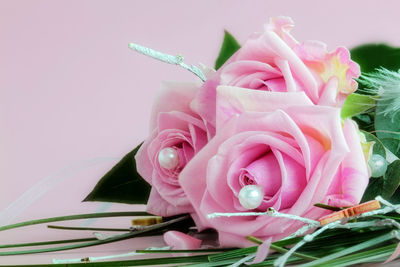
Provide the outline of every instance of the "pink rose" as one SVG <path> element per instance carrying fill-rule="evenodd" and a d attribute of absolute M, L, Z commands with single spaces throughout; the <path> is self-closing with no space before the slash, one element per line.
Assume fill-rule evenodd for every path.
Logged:
<path fill-rule="evenodd" d="M 280 212 L 297 215 L 313 219 L 317 219 L 326 214 L 325 210 L 312 206 L 318 202 L 338 206 L 350 206 L 359 202 L 368 183 L 368 171 L 359 138 L 356 124 L 348 119 L 342 125 L 339 108 L 314 105 L 304 92 L 267 92 L 220 85 L 217 89 L 216 135 L 189 163 L 179 176 L 179 180 L 196 213 L 194 218 L 199 229 L 210 227 L 218 231 L 221 245 L 241 247 L 251 245 L 244 237 L 251 235 L 264 239 L 278 240 L 292 233 L 300 227 L 301 223 L 292 220 L 263 216 L 207 218 L 207 215 L 216 212 L 247 212 L 238 199 L 239 192 L 244 186 L 254 184 L 261 186 L 265 192 L 260 206 L 253 211 L 266 211 L 270 206 Z"/>
<path fill-rule="evenodd" d="M 357 83 L 353 80 L 360 75 L 359 66 L 351 60 L 347 48 L 340 47 L 332 52 L 328 52 L 325 44 L 315 41 L 300 43 L 294 39 L 290 32 L 294 25 L 292 19 L 285 17 L 271 18 L 269 25 L 265 25 L 265 32 L 253 34 L 245 43 L 216 73 L 208 79 L 192 104 L 193 108 L 211 125 L 215 125 L 215 90 L 218 85 L 228 85 L 251 89 L 275 92 L 304 92 L 314 104 L 332 106 L 342 106 L 346 96 L 357 90 Z"/>
<path fill-rule="evenodd" d="M 199 87 L 188 83 L 165 83 L 153 107 L 150 125 L 150 135 L 143 144 L 136 155 L 137 169 L 140 175 L 148 182 L 152 185 L 150 196 L 147 205 L 147 211 L 153 214 L 164 216 L 170 216 L 185 213 L 192 212 L 193 209 L 185 194 L 180 186 L 177 178 L 180 172 L 192 158 L 207 142 L 207 134 L 204 123 L 199 116 L 190 109 L 189 105 L 193 98 Z"/>

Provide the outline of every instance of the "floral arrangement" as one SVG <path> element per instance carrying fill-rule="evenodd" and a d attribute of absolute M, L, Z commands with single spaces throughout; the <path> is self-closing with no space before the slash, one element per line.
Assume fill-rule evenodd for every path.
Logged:
<path fill-rule="evenodd" d="M 90 261 L 93 266 L 127 266 L 157 264 L 189 264 L 205 266 L 239 266 L 243 264 L 283 266 L 287 264 L 300 263 L 304 266 L 346 266 L 364 262 L 392 261 L 400 254 L 400 248 L 396 248 L 400 235 L 400 172 L 399 127 L 400 66 L 399 49 L 382 44 L 370 44 L 354 48 L 351 52 L 342 46 L 330 51 L 324 43 L 316 41 L 299 42 L 290 33 L 295 23 L 288 17 L 277 17 L 270 20 L 262 33 L 255 33 L 241 46 L 227 31 L 214 69 L 204 66 L 186 65 L 182 56 L 173 56 L 131 43 L 130 48 L 153 58 L 185 68 L 197 76 L 201 81 L 192 83 L 164 82 L 153 107 L 148 138 L 125 157 L 101 179 L 84 201 L 100 201 L 147 205 L 147 210 L 142 212 L 85 214 L 36 220 L 0 227 L 0 231 L 33 224 L 75 219 L 117 216 L 160 216 L 134 220 L 134 225 L 123 234 L 108 236 L 100 235 L 94 240 L 73 245 L 36 250 L 0 252 L 0 255 L 35 253 L 77 248 L 113 242 L 138 236 L 163 234 L 168 247 L 136 251 L 127 255 L 114 255 L 97 259 L 88 257 L 72 260 L 55 260 L 59 265 Z M 121 257 L 132 257 L 146 253 L 175 253 L 173 257 L 103 261 Z"/>

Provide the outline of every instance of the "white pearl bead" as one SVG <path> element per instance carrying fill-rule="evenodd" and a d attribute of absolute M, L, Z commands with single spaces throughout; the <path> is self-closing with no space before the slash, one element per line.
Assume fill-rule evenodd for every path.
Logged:
<path fill-rule="evenodd" d="M 381 155 L 377 154 L 373 154 L 370 158 L 368 164 L 371 170 L 371 177 L 379 177 L 384 175 L 387 169 L 387 161 Z"/>
<path fill-rule="evenodd" d="M 173 148 L 169 147 L 166 147 L 159 152 L 158 157 L 158 161 L 161 167 L 166 168 L 164 169 L 172 170 L 178 167 L 179 163 L 180 163 L 179 159 L 179 155 L 177 150 Z"/>
<path fill-rule="evenodd" d="M 240 191 L 238 197 L 240 203 L 244 208 L 249 209 L 255 209 L 260 206 L 263 200 L 264 195 L 264 191 L 262 186 L 256 185 L 245 185 Z"/>

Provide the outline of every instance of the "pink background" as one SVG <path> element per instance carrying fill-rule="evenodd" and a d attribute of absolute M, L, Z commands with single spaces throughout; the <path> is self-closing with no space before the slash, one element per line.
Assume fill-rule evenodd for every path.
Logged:
<path fill-rule="evenodd" d="M 162 80 L 196 81 L 196 77 L 182 69 L 152 60 L 129 50 L 127 46 L 128 42 L 134 42 L 171 54 L 184 54 L 186 63 L 202 63 L 213 66 L 223 35 L 223 29 L 227 29 L 242 43 L 252 31 L 261 31 L 269 16 L 290 15 L 297 23 L 293 33 L 298 40 L 316 39 L 326 42 L 331 49 L 338 45 L 350 47 L 367 42 L 386 42 L 400 46 L 398 1 L 342 1 L 231 1 L 153 1 L 102 1 L 96 0 L 76 1 L 64 1 L 0 0 L 0 222 L 8 207 L 24 193 L 48 176 L 56 176 L 53 187 L 26 209 L 13 211 L 14 216 L 7 221 L 15 222 L 29 219 L 95 211 L 106 207 L 98 203 L 80 203 L 101 176 L 122 156 L 146 138 L 149 114 L 154 96 Z M 37 227 L 0 233 L 0 243 L 6 243 L 74 237 L 81 237 L 84 233 L 73 233 Z M 37 256 L 21 257 L 0 257 L 0 263 L 18 263 L 49 262 L 55 257 L 70 257 L 70 253 L 59 253 Z M 70 252 L 81 256 L 93 256 L 94 250 L 110 254 L 116 251 L 127 251 L 144 247 L 133 240 L 111 246 L 86 249 L 92 253 Z M 100 160 L 99 156 L 111 159 L 79 171 L 75 169 L 91 160 Z M 112 205 L 108 210 L 129 210 L 133 208 L 128 205 Z M 162 245 L 159 238 L 147 240 L 149 245 Z M 119 225 L 129 224 L 129 220 L 118 220 Z M 114 223 L 101 221 L 98 225 L 102 226 Z M 73 225 L 83 225 L 77 222 Z"/>

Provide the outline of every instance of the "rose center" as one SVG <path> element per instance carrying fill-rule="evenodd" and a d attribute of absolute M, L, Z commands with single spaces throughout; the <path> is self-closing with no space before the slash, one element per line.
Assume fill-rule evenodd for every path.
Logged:
<path fill-rule="evenodd" d="M 269 200 L 277 193 L 281 186 L 281 173 L 279 164 L 275 157 L 273 153 L 269 152 L 251 163 L 246 168 L 242 168 L 239 175 L 239 183 L 241 187 L 248 185 L 260 185 L 264 190 L 264 199 Z"/>
<path fill-rule="evenodd" d="M 248 173 L 247 173 L 243 175 L 245 176 L 244 177 L 243 186 L 250 185 L 255 185 L 256 183 L 251 175 L 250 177 Z"/>

